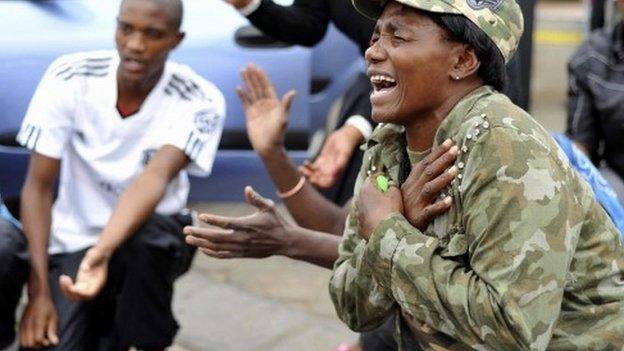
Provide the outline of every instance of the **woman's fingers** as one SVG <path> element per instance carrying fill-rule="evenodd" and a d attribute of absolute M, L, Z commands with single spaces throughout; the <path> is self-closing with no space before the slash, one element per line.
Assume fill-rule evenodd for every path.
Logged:
<path fill-rule="evenodd" d="M 458 174 L 458 170 L 456 166 L 452 166 L 432 180 L 424 184 L 422 190 L 421 195 L 421 199 L 422 203 L 429 203 L 433 202 L 435 198 L 439 195 L 441 191 L 451 184 L 454 179 Z"/>
<path fill-rule="evenodd" d="M 231 217 L 223 216 L 207 213 L 203 213 L 199 215 L 199 219 L 203 222 L 207 224 L 225 229 L 234 229 L 232 230 L 240 229 L 244 229 L 248 227 L 251 216 L 239 217 Z"/>
<path fill-rule="evenodd" d="M 253 68 L 253 72 L 257 83 L 262 92 L 262 95 L 266 98 L 277 99 L 277 95 L 274 88 L 273 84 L 264 70 L 254 65 Z"/>
<path fill-rule="evenodd" d="M 262 73 L 258 68 L 253 65 L 248 65 L 248 72 L 249 78 L 251 85 L 251 87 L 255 94 L 258 99 L 263 99 L 268 98 L 268 91 L 262 82 Z"/>
<path fill-rule="evenodd" d="M 281 101 L 284 111 L 288 112 L 296 95 L 296 91 L 294 90 L 290 90 L 283 96 Z"/>
<path fill-rule="evenodd" d="M 247 110 L 251 103 L 250 98 L 246 91 L 242 88 L 240 87 L 236 87 L 236 92 L 239 97 L 239 99 L 241 102 L 244 108 L 244 110 Z"/>
<path fill-rule="evenodd" d="M 428 181 L 440 175 L 454 163 L 458 154 L 459 150 L 458 146 L 452 146 L 449 150 L 438 157 L 428 166 L 425 169 L 423 173 Z"/>
<path fill-rule="evenodd" d="M 243 242 L 239 235 L 235 235 L 235 232 L 232 230 L 227 230 L 212 228 L 205 228 L 188 226 L 183 229 L 184 235 L 191 236 L 206 239 L 217 242 Z"/>
<path fill-rule="evenodd" d="M 242 78 L 244 82 L 251 102 L 253 102 L 259 99 L 259 93 L 256 87 L 251 73 L 250 67 L 248 64 L 248 66 L 244 68 L 241 74 Z"/>
<path fill-rule="evenodd" d="M 440 146 L 435 149 L 428 155 L 419 162 L 417 164 L 409 175 L 415 174 L 417 176 L 428 166 L 434 162 L 437 159 L 446 153 L 452 147 L 453 143 L 450 139 L 446 139 Z"/>
<path fill-rule="evenodd" d="M 219 243 L 209 240 L 193 236 L 186 236 L 186 242 L 190 245 L 196 246 L 200 248 L 205 248 L 214 251 L 246 252 L 248 247 L 244 245 L 233 243 Z"/>
<path fill-rule="evenodd" d="M 452 197 L 446 197 L 443 199 L 441 199 L 427 206 L 422 210 L 421 215 L 421 219 L 419 222 L 423 223 L 422 228 L 418 229 L 423 229 L 437 217 L 443 214 L 449 210 L 452 204 Z"/>
<path fill-rule="evenodd" d="M 199 248 L 200 251 L 208 256 L 215 258 L 222 259 L 226 259 L 243 257 L 239 254 L 236 254 L 232 252 L 226 251 L 216 251 L 206 248 Z"/>

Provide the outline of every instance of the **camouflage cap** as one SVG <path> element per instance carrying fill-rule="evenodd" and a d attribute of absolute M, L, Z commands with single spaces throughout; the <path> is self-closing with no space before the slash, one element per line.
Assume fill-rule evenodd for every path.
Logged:
<path fill-rule="evenodd" d="M 523 31 L 524 24 L 521 10 L 515 0 L 395 0 L 407 6 L 431 12 L 463 15 L 479 27 L 496 45 L 507 63 L 516 50 Z M 356 9 L 366 16 L 375 19 L 379 17 L 388 0 L 352 0 Z"/>

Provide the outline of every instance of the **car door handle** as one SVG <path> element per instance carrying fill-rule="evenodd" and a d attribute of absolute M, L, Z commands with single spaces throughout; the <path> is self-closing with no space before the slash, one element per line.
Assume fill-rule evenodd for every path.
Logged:
<path fill-rule="evenodd" d="M 326 76 L 314 76 L 311 78 L 310 91 L 312 95 L 320 93 L 324 90 L 329 86 L 331 82 L 331 78 Z"/>
<path fill-rule="evenodd" d="M 292 46 L 292 45 L 283 42 L 275 39 L 264 33 L 252 25 L 249 25 L 238 28 L 235 33 L 235 41 L 239 46 L 249 48 L 284 48 Z"/>

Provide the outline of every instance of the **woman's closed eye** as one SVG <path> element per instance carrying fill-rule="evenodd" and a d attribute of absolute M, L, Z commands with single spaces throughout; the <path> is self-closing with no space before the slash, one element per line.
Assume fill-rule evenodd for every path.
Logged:
<path fill-rule="evenodd" d="M 396 42 L 400 43 L 408 41 L 407 38 L 404 37 L 400 35 L 394 34 L 393 33 L 392 39 L 395 43 Z"/>

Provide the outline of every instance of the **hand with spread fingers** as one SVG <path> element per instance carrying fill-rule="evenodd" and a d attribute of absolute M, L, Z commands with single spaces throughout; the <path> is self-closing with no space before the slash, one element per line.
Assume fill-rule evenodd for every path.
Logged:
<path fill-rule="evenodd" d="M 404 210 L 404 215 L 409 222 L 416 228 L 422 231 L 438 216 L 448 211 L 452 204 L 452 197 L 447 197 L 443 199 L 438 199 L 440 192 L 449 185 L 458 174 L 457 167 L 453 166 L 458 154 L 458 150 L 457 146 L 453 146 L 451 140 L 446 140 L 442 145 L 433 151 L 427 156 L 413 167 L 408 177 L 401 187 Z"/>
<path fill-rule="evenodd" d="M 284 138 L 288 122 L 288 113 L 295 94 L 294 89 L 288 92 L 279 100 L 272 83 L 265 72 L 260 68 L 250 63 L 241 73 L 246 88 L 237 87 L 236 90 L 243 105 L 246 117 L 246 126 L 248 136 L 252 146 L 260 156 L 266 156 L 284 147 Z"/>
<path fill-rule="evenodd" d="M 251 215 L 242 217 L 227 217 L 210 214 L 203 214 L 199 216 L 202 221 L 218 228 L 205 228 L 189 226 L 184 229 L 187 243 L 198 247 L 206 255 L 217 258 L 263 258 L 275 255 L 286 255 L 286 251 L 291 247 L 293 223 L 286 219 L 276 210 L 274 202 L 259 195 L 248 185 L 245 189 L 246 202 L 256 207 L 258 211 Z"/>
<path fill-rule="evenodd" d="M 342 175 L 348 164 L 349 160 L 360 143 L 363 142 L 363 137 L 360 131 L 352 125 L 345 125 L 331 133 L 323 145 L 320 153 L 313 162 L 306 161 L 299 169 L 302 174 L 315 186 L 322 189 L 326 189 L 335 185 Z"/>
<path fill-rule="evenodd" d="M 20 324 L 19 339 L 21 348 L 34 349 L 57 345 L 59 341 L 58 334 L 58 316 L 50 294 L 39 294 L 31 295 L 29 292 L 29 299 Z"/>
<path fill-rule="evenodd" d="M 83 301 L 90 300 L 96 297 L 105 285 L 107 279 L 109 259 L 108 256 L 101 253 L 97 246 L 95 246 L 87 251 L 79 267 L 76 277 L 75 282 L 67 275 L 61 275 L 59 280 L 61 291 L 69 300 L 76 301 Z"/>

